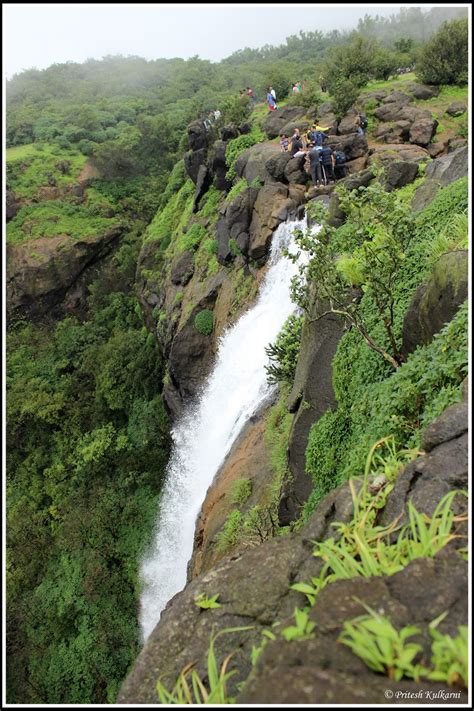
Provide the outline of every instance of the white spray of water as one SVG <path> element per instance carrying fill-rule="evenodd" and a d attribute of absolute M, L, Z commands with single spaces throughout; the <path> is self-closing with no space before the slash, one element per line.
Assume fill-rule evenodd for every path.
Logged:
<path fill-rule="evenodd" d="M 295 252 L 293 230 L 305 228 L 304 221 L 282 223 L 273 236 L 268 268 L 255 305 L 224 333 L 221 338 L 213 370 L 203 387 L 195 405 L 190 407 L 173 430 L 173 446 L 160 503 L 153 545 L 141 565 L 142 587 L 140 621 L 144 641 L 148 638 L 167 603 L 186 583 L 187 565 L 192 553 L 196 521 L 208 488 L 246 422 L 272 393 L 272 387 L 267 384 L 265 365 L 269 361 L 264 348 L 275 339 L 285 321 L 296 309 L 290 298 L 290 281 L 299 269 L 297 265 L 283 255 L 283 249 Z"/>

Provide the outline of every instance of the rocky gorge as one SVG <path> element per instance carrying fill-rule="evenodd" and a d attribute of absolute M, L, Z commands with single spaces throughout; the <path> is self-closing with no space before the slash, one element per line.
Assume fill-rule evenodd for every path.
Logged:
<path fill-rule="evenodd" d="M 230 659 L 229 693 L 240 704 L 385 703 L 388 685 L 393 694 L 416 693 L 422 684 L 431 694 L 456 692 L 455 703 L 466 703 L 467 692 L 457 676 L 453 684 L 427 676 L 432 662 L 432 621 L 441 616 L 438 632 L 453 638 L 467 621 L 466 498 L 468 482 L 468 384 L 466 359 L 468 276 L 468 247 L 452 226 L 455 215 L 462 233 L 467 215 L 468 142 L 460 137 L 437 141 L 439 121 L 430 109 L 440 90 L 413 82 L 363 94 L 358 100 L 370 116 L 371 128 L 364 136 L 357 131 L 355 107 L 338 119 L 328 101 L 311 108 L 291 104 L 245 123 L 208 126 L 194 120 L 187 128 L 187 149 L 170 174 L 163 204 L 145 229 L 133 267 L 133 289 L 143 329 L 135 331 L 157 354 L 158 419 L 167 417 L 177 440 L 189 443 L 193 426 L 209 451 L 218 444 L 219 429 L 207 431 L 199 416 L 202 396 L 216 372 L 223 344 L 258 304 L 274 264 L 274 245 L 291 224 L 302 235 L 324 224 L 344 254 L 358 227 L 351 204 L 370 211 L 390 195 L 403 206 L 413 234 L 394 282 L 393 320 L 401 365 L 393 372 L 368 346 L 352 324 L 307 283 L 304 308 L 278 301 L 277 286 L 284 276 L 273 276 L 273 300 L 282 322 L 264 345 L 277 342 L 288 316 L 298 316 L 300 325 L 286 381 L 263 387 L 261 400 L 247 411 L 245 403 L 237 403 L 238 416 L 212 479 L 204 485 L 198 513 L 173 524 L 176 529 L 192 527 L 193 539 L 181 591 L 172 594 L 118 691 L 118 704 L 157 704 L 157 682 L 171 689 L 189 664 L 208 683 L 207 653 L 212 639 L 219 664 Z M 53 234 L 10 243 L 7 249 L 8 318 L 13 324 L 29 319 L 44 321 L 85 316 L 90 292 L 121 274 L 115 264 L 130 222 L 104 202 L 95 207 L 93 165 L 87 161 L 85 172 L 69 175 L 69 186 L 42 194 L 41 201 L 73 200 L 73 209 L 92 208 L 99 221 L 83 235 Z M 427 554 L 403 555 L 393 568 L 372 574 L 332 575 L 323 552 L 356 533 L 360 511 L 384 531 L 382 541 L 392 554 L 412 536 L 413 505 L 428 526 L 449 520 L 451 527 L 439 547 Z M 371 609 L 397 627 L 416 626 L 417 662 L 426 677 L 392 679 L 371 669 L 340 640 L 349 623 Z M 312 186 L 303 161 L 281 151 L 277 138 L 298 128 L 305 132 L 316 120 L 329 132 L 328 145 L 347 154 L 347 176 L 334 185 Z M 224 421 L 236 397 L 234 375 L 248 355 L 249 368 L 260 367 L 257 391 L 265 374 L 252 350 L 256 337 L 249 343 L 242 335 L 216 401 L 214 422 Z M 360 304 L 364 317 L 376 335 L 381 332 L 367 295 L 354 278 L 347 286 L 347 304 Z M 106 387 L 120 369 L 112 362 L 105 376 L 97 375 L 99 407 L 106 401 L 120 411 Z M 101 443 L 80 449 L 93 463 L 110 445 L 112 435 L 100 429 Z M 11 191 L 8 218 L 13 222 L 32 206 Z M 129 436 L 150 443 L 155 435 L 151 428 Z M 285 264 L 291 236 L 286 233 L 278 258 Z M 298 273 L 296 257 L 294 271 L 289 270 L 285 300 Z M 446 108 L 448 116 L 463 116 L 463 103 Z M 187 466 L 173 453 L 177 480 Z M 290 638 L 294 623 L 302 613 L 305 627 Z M 198 605 L 201 598 L 218 600 L 214 608 Z M 114 444 L 118 453 L 128 450 L 118 436 Z M 126 402 L 128 385 L 117 387 Z M 351 557 L 360 562 L 360 551 L 352 548 Z M 250 369 L 242 381 L 252 385 Z"/>

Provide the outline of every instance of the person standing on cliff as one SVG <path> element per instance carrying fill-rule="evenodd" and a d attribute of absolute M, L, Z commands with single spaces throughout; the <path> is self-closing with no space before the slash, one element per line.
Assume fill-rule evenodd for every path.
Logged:
<path fill-rule="evenodd" d="M 273 91 L 270 86 L 267 95 L 267 101 L 268 107 L 270 111 L 273 111 L 277 109 L 275 95 L 271 92 Z"/>

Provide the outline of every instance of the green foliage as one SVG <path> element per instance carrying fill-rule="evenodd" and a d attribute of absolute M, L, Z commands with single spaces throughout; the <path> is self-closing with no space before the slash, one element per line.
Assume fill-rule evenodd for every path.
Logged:
<path fill-rule="evenodd" d="M 231 203 L 232 199 L 247 189 L 248 185 L 247 181 L 242 178 L 233 186 L 227 195 L 226 198 L 227 201 Z"/>
<path fill-rule="evenodd" d="M 395 302 L 396 294 L 393 286 L 405 256 L 405 251 L 414 233 L 415 225 L 411 212 L 399 201 L 394 193 L 387 193 L 379 182 L 367 188 L 360 188 L 357 195 L 341 190 L 340 197 L 341 209 L 348 215 L 343 244 L 334 238 L 335 230 L 325 224 L 316 238 L 308 229 L 305 235 L 297 235 L 297 243 L 310 254 L 310 263 L 300 269 L 300 276 L 292 285 L 294 298 L 301 307 L 308 308 L 306 281 L 312 282 L 315 300 L 328 305 L 325 312 L 339 314 L 359 332 L 368 346 L 388 361 L 393 367 L 398 368 L 403 359 L 394 334 Z M 373 306 L 384 331 L 384 339 L 388 345 L 376 339 L 371 332 L 358 299 L 350 297 L 349 288 L 358 286 Z"/>
<path fill-rule="evenodd" d="M 397 520 L 386 526 L 375 525 L 374 512 L 383 507 L 389 489 L 379 491 L 368 499 L 364 480 L 361 491 L 363 495 L 357 493 L 351 479 L 351 487 L 354 505 L 354 516 L 350 524 L 340 523 L 333 524 L 340 535 L 338 539 L 330 538 L 317 544 L 314 554 L 325 562 L 319 576 L 311 578 L 312 587 L 304 583 L 304 588 L 297 584 L 293 588 L 305 594 L 312 604 L 321 589 L 334 581 L 356 577 L 368 577 L 394 574 L 405 568 L 413 560 L 423 557 L 432 557 L 456 537 L 452 532 L 454 521 L 465 520 L 464 516 L 455 516 L 452 509 L 452 504 L 455 497 L 468 494 L 460 491 L 452 491 L 439 502 L 431 518 L 418 512 L 409 500 L 408 507 L 409 523 L 401 528 L 397 526 Z M 391 542 L 391 535 L 399 530 L 395 544 Z"/>
<path fill-rule="evenodd" d="M 303 316 L 291 315 L 286 321 L 278 335 L 274 344 L 269 345 L 265 349 L 270 361 L 269 365 L 265 366 L 268 383 L 274 383 L 286 382 L 291 385 L 293 382 L 300 348 L 301 332 L 303 321 Z"/>
<path fill-rule="evenodd" d="M 37 196 L 39 189 L 46 186 L 62 188 L 64 189 L 74 184 L 80 172 L 85 165 L 86 159 L 77 149 L 63 149 L 56 152 L 54 146 L 50 144 L 35 145 L 18 147 L 7 151 L 7 166 L 6 170 L 8 187 L 15 192 L 16 197 L 29 199 Z"/>
<path fill-rule="evenodd" d="M 250 133 L 241 135 L 234 139 L 228 141 L 226 148 L 226 161 L 228 168 L 226 176 L 228 180 L 232 180 L 236 177 L 235 164 L 237 159 L 245 150 L 254 145 L 265 140 L 265 135 L 261 129 L 258 126 L 254 125 Z"/>
<path fill-rule="evenodd" d="M 119 686 L 141 645 L 135 610 L 139 593 L 138 562 L 153 528 L 159 492 L 170 446 L 167 417 L 159 391 L 163 366 L 157 347 L 143 328 L 137 299 L 118 292 L 100 295 L 96 292 L 94 313 L 82 323 L 70 317 L 59 322 L 52 332 L 35 325 L 19 324 L 8 331 L 7 395 L 8 487 L 8 544 L 9 699 L 33 703 L 114 703 Z"/>
<path fill-rule="evenodd" d="M 461 399 L 460 385 L 467 372 L 467 308 L 462 306 L 457 315 L 428 345 L 418 348 L 396 372 L 389 370 L 377 353 L 368 349 L 361 335 L 353 329 L 342 337 L 333 361 L 333 380 L 338 406 L 336 411 L 327 413 L 311 428 L 306 455 L 306 466 L 314 481 L 314 489 L 305 508 L 306 517 L 329 490 L 363 470 L 367 450 L 380 438 L 394 435 L 398 449 L 419 447 L 421 429 L 441 413 L 445 407 Z M 427 255 L 434 240 L 433 225 L 440 232 L 453 221 L 453 216 L 464 212 L 467 206 L 466 180 L 463 179 L 440 191 L 434 201 L 417 216 L 413 235 L 393 284 L 394 294 L 394 333 L 399 340 L 405 312 L 417 288 L 430 275 L 430 264 Z M 352 226 L 345 225 L 333 234 L 333 245 L 336 252 L 350 251 L 355 241 L 348 241 L 353 232 Z M 383 341 L 383 336 L 375 308 L 365 294 L 360 303 L 363 316 Z"/>
<path fill-rule="evenodd" d="M 82 238 L 103 234 L 118 224 L 117 218 L 108 218 L 98 216 L 85 205 L 75 205 L 61 201 L 47 201 L 24 206 L 20 209 L 15 217 L 7 224 L 7 242 L 17 244 L 41 237 L 51 237 L 64 236 L 72 238 Z"/>
<path fill-rule="evenodd" d="M 429 630 L 433 640 L 431 649 L 432 653 L 431 661 L 432 669 L 426 676 L 431 680 L 444 682 L 450 685 L 455 684 L 462 684 L 466 689 L 468 686 L 469 656 L 469 635 L 467 626 L 458 626 L 458 636 L 453 638 L 446 634 L 441 634 L 436 628 L 446 615 L 445 613 L 431 622 L 429 626 Z"/>
<path fill-rule="evenodd" d="M 223 527 L 216 537 L 216 541 L 217 549 L 221 552 L 226 552 L 238 543 L 241 538 L 243 523 L 243 514 L 237 509 L 236 509 L 230 513 L 225 522 Z"/>
<path fill-rule="evenodd" d="M 252 480 L 249 478 L 240 478 L 233 482 L 231 493 L 231 499 L 232 503 L 242 506 L 245 504 L 250 497 L 252 493 Z"/>
<path fill-rule="evenodd" d="M 238 126 L 247 120 L 251 112 L 251 99 L 245 94 L 241 95 L 234 95 L 227 98 L 221 105 L 221 120 L 223 124 L 229 124 L 231 123 Z"/>
<path fill-rule="evenodd" d="M 175 254 L 180 254 L 189 250 L 196 250 L 199 245 L 207 236 L 207 231 L 200 223 L 194 223 L 189 228 L 189 229 L 178 238 L 174 247 Z"/>
<path fill-rule="evenodd" d="M 457 637 L 453 638 L 446 634 L 441 634 L 436 628 L 446 616 L 445 612 L 430 623 L 429 630 L 433 640 L 432 645 L 431 670 L 419 663 L 414 663 L 416 658 L 422 651 L 422 646 L 413 642 L 408 642 L 409 638 L 422 633 L 418 627 L 408 626 L 397 631 L 387 618 L 364 605 L 370 614 L 361 616 L 345 623 L 339 641 L 347 646 L 373 670 L 384 674 L 394 681 L 399 681 L 403 678 L 409 678 L 418 682 L 424 677 L 431 680 L 443 682 L 450 685 L 459 683 L 467 689 L 468 683 L 468 627 L 459 626 Z"/>
<path fill-rule="evenodd" d="M 408 641 L 412 637 L 420 633 L 419 628 L 412 626 L 407 626 L 398 631 L 393 626 L 389 620 L 378 613 L 369 609 L 369 614 L 361 616 L 345 623 L 339 641 L 349 647 L 353 653 L 362 659 L 369 668 L 377 672 L 385 674 L 390 680 L 399 681 L 405 677 L 419 681 L 421 676 L 426 676 L 425 670 L 418 664 L 414 664 L 414 660 L 423 651 L 420 644 Z"/>
<path fill-rule="evenodd" d="M 416 75 L 423 82 L 436 85 L 445 84 L 466 84 L 468 80 L 468 20 L 453 20 L 442 25 L 438 31 L 421 49 L 416 65 Z"/>
<path fill-rule="evenodd" d="M 213 311 L 205 309 L 198 313 L 195 317 L 194 321 L 194 325 L 197 331 L 202 334 L 207 336 L 211 334 L 213 330 Z"/>
<path fill-rule="evenodd" d="M 450 251 L 469 248 L 468 247 L 469 218 L 467 212 L 459 213 L 453 215 L 452 220 L 438 233 L 433 229 L 435 236 L 429 247 L 427 246 L 426 254 L 427 258 L 432 265 L 444 254 Z"/>
<path fill-rule="evenodd" d="M 217 602 L 218 598 L 219 598 L 219 594 L 213 595 L 210 599 L 206 593 L 200 593 L 194 600 L 195 604 L 202 609 L 215 609 L 221 607 L 220 603 Z"/>
<path fill-rule="evenodd" d="M 309 612 L 306 610 L 294 609 L 295 624 L 282 629 L 282 634 L 286 641 L 290 641 L 310 639 L 313 635 L 313 632 L 316 625 L 309 618 Z"/>
<path fill-rule="evenodd" d="M 194 662 L 186 665 L 180 674 L 172 690 L 168 691 L 161 681 L 157 682 L 156 689 L 160 703 L 165 705 L 172 704 L 226 704 L 235 703 L 235 698 L 230 696 L 227 691 L 227 684 L 230 678 L 235 674 L 236 670 L 228 671 L 229 665 L 232 655 L 227 655 L 219 670 L 214 645 L 218 637 L 222 634 L 252 629 L 251 627 L 241 627 L 224 629 L 211 637 L 207 658 L 207 672 L 206 677 L 203 681 L 194 667 Z M 190 682 L 187 680 L 190 675 Z"/>

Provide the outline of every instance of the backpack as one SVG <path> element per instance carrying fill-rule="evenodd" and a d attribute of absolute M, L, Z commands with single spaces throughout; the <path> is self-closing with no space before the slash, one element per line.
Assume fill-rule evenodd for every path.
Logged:
<path fill-rule="evenodd" d="M 346 160 L 345 152 L 341 151 L 336 151 L 335 153 L 336 165 L 341 165 L 345 164 Z"/>

